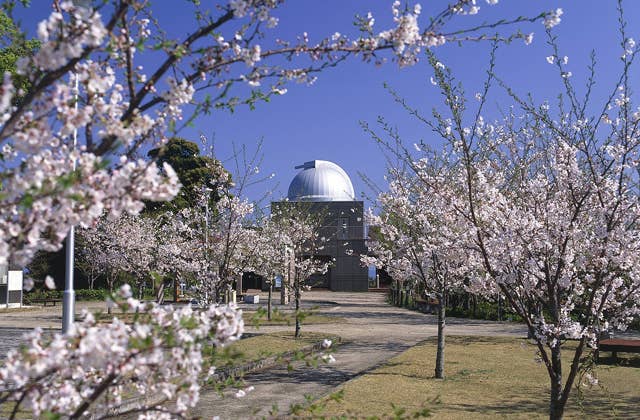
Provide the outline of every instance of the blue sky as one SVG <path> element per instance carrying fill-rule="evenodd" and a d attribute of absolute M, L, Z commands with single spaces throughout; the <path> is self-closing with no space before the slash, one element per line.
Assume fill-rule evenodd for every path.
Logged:
<path fill-rule="evenodd" d="M 265 172 L 275 172 L 279 188 L 276 194 L 285 194 L 289 182 L 295 174 L 294 166 L 308 160 L 324 159 L 336 162 L 350 174 L 357 194 L 370 192 L 357 174 L 361 171 L 378 183 L 384 184 L 385 161 L 378 147 L 360 127 L 359 120 L 374 124 L 379 114 L 396 125 L 409 145 L 420 140 L 430 143 L 438 142 L 434 135 L 412 119 L 394 102 L 382 85 L 387 82 L 413 105 L 429 114 L 432 107 L 441 103 L 437 90 L 429 81 L 432 72 L 426 60 L 413 67 L 401 69 L 394 63 L 388 63 L 381 68 L 353 60 L 337 68 L 325 71 L 313 87 L 292 85 L 287 94 L 252 111 L 243 109 L 232 115 L 220 113 L 201 123 L 205 133 L 216 132 L 218 156 L 224 156 L 231 142 L 253 145 L 258 138 L 264 138 Z M 615 86 L 620 67 L 620 50 L 615 3 L 591 0 L 571 1 L 512 1 L 500 1 L 497 6 L 489 7 L 482 1 L 479 19 L 460 17 L 459 23 L 473 22 L 525 15 L 534 15 L 539 11 L 563 7 L 562 23 L 554 29 L 558 36 L 562 54 L 569 56 L 569 66 L 575 82 L 583 86 L 591 49 L 595 49 L 598 60 L 597 98 L 604 98 Z M 497 73 L 523 95 L 531 91 L 538 101 L 554 100 L 561 88 L 556 68 L 548 64 L 545 57 L 551 54 L 542 23 L 522 25 L 523 33 L 535 32 L 534 43 L 528 47 L 518 41 L 500 48 L 497 59 Z M 348 28 L 351 17 L 356 13 L 366 13 L 373 2 L 378 6 L 373 15 L 388 17 L 390 1 L 331 1 L 323 2 L 299 1 L 286 3 L 279 14 L 283 26 L 290 21 L 311 22 L 310 35 L 323 35 Z M 470 97 L 481 88 L 487 67 L 490 44 L 445 45 L 435 51 L 442 62 L 449 66 L 463 83 Z M 629 35 L 638 40 L 640 33 L 640 2 L 628 0 L 625 4 Z M 505 109 L 513 102 L 497 87 L 484 118 L 498 118 L 500 108 Z M 443 2 L 428 1 L 422 4 L 437 4 L 442 7 Z"/>
<path fill-rule="evenodd" d="M 342 166 L 352 178 L 357 195 L 370 192 L 357 173 L 364 173 L 377 183 L 383 184 L 385 160 L 377 146 L 361 128 L 359 122 L 366 121 L 373 125 L 380 114 L 396 125 L 408 144 L 421 141 L 437 145 L 434 135 L 406 115 L 383 88 L 385 81 L 411 104 L 429 114 L 432 107 L 441 104 L 436 88 L 428 82 L 432 72 L 425 60 L 413 67 L 401 69 L 392 61 L 379 68 L 353 59 L 321 74 L 313 86 L 289 85 L 287 94 L 257 106 L 255 110 L 239 108 L 233 113 L 217 111 L 196 121 L 195 127 L 186 129 L 181 135 L 196 142 L 200 134 L 215 138 L 216 156 L 223 160 L 232 155 L 232 144 L 254 150 L 259 139 L 263 139 L 264 162 L 261 170 L 263 174 L 276 173 L 272 183 L 262 184 L 249 191 L 250 197 L 259 197 L 265 189 L 277 187 L 273 198 L 283 197 L 296 171 L 294 166 L 313 159 L 330 160 Z M 621 50 L 615 1 L 583 0 L 541 0 L 537 1 L 501 0 L 497 6 L 489 7 L 484 0 L 478 0 L 481 10 L 478 16 L 458 18 L 453 27 L 471 26 L 477 23 L 522 15 L 532 16 L 541 11 L 561 7 L 564 11 L 562 22 L 554 31 L 558 36 L 562 54 L 569 57 L 569 68 L 578 87 L 584 85 L 590 51 L 594 49 L 598 57 L 596 98 L 601 99 L 611 92 L 619 75 Z M 274 35 L 290 40 L 305 30 L 313 41 L 337 32 L 352 34 L 354 14 L 374 13 L 378 31 L 390 25 L 390 1 L 384 0 L 299 0 L 287 2 L 273 14 L 281 20 Z M 542 23 L 520 25 L 524 33 L 535 32 L 534 43 L 527 47 L 521 40 L 501 47 L 497 55 L 497 73 L 520 94 L 532 93 L 538 102 L 555 100 L 561 88 L 556 68 L 546 62 L 545 57 L 551 54 Z M 463 83 L 470 99 L 481 88 L 487 66 L 490 47 L 489 43 L 468 43 L 461 46 L 452 44 L 434 49 L 437 55 Z M 153 1 L 156 14 L 171 33 L 180 34 L 188 31 L 189 8 L 175 7 L 182 1 Z M 628 24 L 627 34 L 640 42 L 640 1 L 626 0 L 624 4 Z M 498 118 L 500 110 L 513 104 L 499 88 L 495 88 L 484 119 Z M 34 28 L 36 22 L 46 15 L 47 8 L 34 8 L 46 0 L 34 0 L 29 14 L 22 17 L 25 27 Z M 423 18 L 445 6 L 446 1 L 423 1 Z M 638 91 L 638 81 L 632 79 L 633 90 Z M 630 74 L 637 74 L 637 65 Z"/>

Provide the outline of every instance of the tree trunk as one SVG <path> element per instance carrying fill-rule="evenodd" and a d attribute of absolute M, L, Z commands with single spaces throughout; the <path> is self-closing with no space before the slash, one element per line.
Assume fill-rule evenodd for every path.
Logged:
<path fill-rule="evenodd" d="M 110 295 L 113 295 L 113 285 L 114 281 L 113 276 L 112 274 L 109 274 L 108 279 L 108 283 L 109 291 Z M 107 307 L 107 313 L 110 315 L 112 312 L 111 304 L 108 304 Z"/>
<path fill-rule="evenodd" d="M 558 343 L 551 348 L 551 360 L 554 373 L 553 377 L 551 377 L 551 390 L 550 397 L 549 416 L 550 420 L 561 420 L 564 414 L 565 402 L 563 398 L 563 393 L 562 368 L 560 344 Z"/>
<path fill-rule="evenodd" d="M 444 371 L 445 349 L 445 322 L 446 310 L 444 302 L 444 296 L 439 296 L 438 313 L 438 321 L 437 352 L 436 356 L 435 377 L 439 379 L 444 379 L 445 377 Z"/>
<path fill-rule="evenodd" d="M 179 283 L 177 278 L 174 274 L 172 284 L 173 282 L 173 300 L 174 304 L 178 302 L 178 287 Z"/>
<path fill-rule="evenodd" d="M 267 312 L 267 317 L 268 321 L 271 321 L 272 315 L 272 303 L 273 285 L 273 281 L 269 283 L 268 298 L 267 307 L 268 305 Z"/>
<path fill-rule="evenodd" d="M 158 289 L 156 295 L 156 303 L 161 304 L 165 303 L 164 302 L 164 292 L 165 286 L 164 281 L 161 281 L 158 287 Z"/>
<path fill-rule="evenodd" d="M 295 332 L 294 337 L 297 338 L 300 336 L 300 330 L 301 328 L 299 312 L 300 306 L 300 294 L 299 285 L 296 285 L 295 290 Z"/>
<path fill-rule="evenodd" d="M 285 284 L 285 280 L 284 275 L 281 281 L 280 292 L 280 303 L 281 305 L 285 305 L 289 303 L 287 297 L 287 292 Z"/>

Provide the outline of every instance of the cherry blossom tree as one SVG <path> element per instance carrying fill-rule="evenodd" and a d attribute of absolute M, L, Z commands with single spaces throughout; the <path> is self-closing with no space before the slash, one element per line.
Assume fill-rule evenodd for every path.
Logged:
<path fill-rule="evenodd" d="M 282 227 L 278 217 L 271 215 L 260 223 L 255 240 L 256 249 L 252 271 L 262 276 L 269 286 L 267 302 L 267 319 L 271 321 L 272 315 L 272 306 L 274 282 L 277 276 L 281 276 L 281 286 L 282 290 L 286 289 L 286 279 L 292 260 L 290 253 L 292 239 Z"/>
<path fill-rule="evenodd" d="M 89 278 L 90 285 L 92 285 L 98 277 L 103 276 L 110 291 L 113 292 L 113 281 L 115 277 L 111 275 L 112 267 L 110 260 L 111 255 L 109 251 L 110 242 L 107 242 L 108 234 L 105 228 L 107 224 L 98 222 L 92 229 L 83 229 L 77 232 L 82 239 L 82 246 L 77 255 L 79 261 L 77 261 Z"/>
<path fill-rule="evenodd" d="M 159 272 L 158 259 L 158 253 L 159 245 L 156 234 L 156 221 L 147 217 L 124 214 L 116 219 L 112 220 L 107 217 L 102 218 L 93 229 L 82 230 L 82 235 L 86 242 L 83 252 L 85 259 L 92 264 L 110 274 L 108 284 L 111 291 L 113 290 L 113 281 L 118 273 L 125 273 L 129 275 L 135 280 L 138 291 L 138 297 L 142 300 L 143 286 L 152 271 Z"/>
<path fill-rule="evenodd" d="M 202 254 L 203 243 L 195 233 L 200 227 L 200 223 L 196 223 L 195 227 L 190 224 L 191 220 L 186 211 L 168 211 L 154 217 L 156 222 L 157 258 L 154 271 L 160 275 L 171 277 L 173 284 L 174 301 L 177 301 L 179 284 L 193 283 L 199 272 L 201 272 L 204 261 Z M 162 291 L 158 290 L 158 296 L 161 296 Z"/>
<path fill-rule="evenodd" d="M 416 176 L 437 199 L 446 202 L 448 211 L 438 213 L 442 223 L 466 234 L 457 244 L 470 273 L 470 287 L 474 292 L 489 294 L 502 293 L 513 310 L 523 319 L 537 348 L 537 356 L 548 372 L 550 383 L 549 415 L 553 420 L 562 418 L 571 391 L 576 385 L 597 383 L 591 360 L 601 334 L 622 329 L 640 315 L 640 278 L 636 261 L 640 249 L 638 171 L 640 110 L 633 108 L 629 87 L 630 69 L 637 51 L 634 41 L 626 35 L 624 23 L 621 28 L 622 74 L 597 114 L 589 115 L 591 88 L 595 82 L 594 73 L 589 76 L 585 99 L 580 99 L 552 34 L 548 32 L 553 54 L 548 61 L 556 66 L 565 89 L 556 111 L 547 103 L 538 105 L 506 88 L 523 112 L 511 111 L 500 121 L 488 123 L 481 117 L 488 91 L 495 79 L 492 60 L 484 90 L 479 96 L 480 104 L 469 124 L 465 111 L 468 106 L 464 93 L 449 69 L 433 57 L 434 79 L 444 98 L 449 113 L 434 112 L 433 121 L 397 98 L 448 144 L 439 154 L 446 164 L 439 173 L 427 171 L 430 156 L 411 157 L 405 148 L 403 154 Z M 563 352 L 570 352 L 568 365 L 561 360 Z M 565 345 L 568 340 L 575 342 L 568 350 Z M 419 151 L 427 147 L 423 144 L 417 144 Z"/>
<path fill-rule="evenodd" d="M 325 274 L 333 262 L 317 257 L 325 245 L 327 238 L 321 236 L 321 230 L 324 214 L 313 207 L 312 203 L 298 202 L 283 202 L 272 208 L 271 220 L 281 233 L 282 243 L 276 245 L 284 245 L 284 252 L 281 259 L 275 261 L 284 262 L 285 266 L 291 265 L 292 276 L 289 283 L 283 282 L 281 287 L 286 288 L 286 292 L 293 296 L 295 304 L 295 338 L 299 337 L 301 329 L 301 323 L 304 315 L 301 309 L 301 301 L 303 292 L 311 287 L 311 276 L 315 274 Z M 274 254 L 282 250 L 274 249 Z"/>
<path fill-rule="evenodd" d="M 82 238 L 83 247 L 78 254 L 82 261 L 92 271 L 100 273 L 105 278 L 107 287 L 112 294 L 116 279 L 118 275 L 118 268 L 121 252 L 117 249 L 115 241 L 116 235 L 124 233 L 116 231 L 117 225 L 104 219 L 100 219 L 91 228 L 79 230 L 79 233 Z M 110 305 L 107 312 L 111 313 Z"/>
<path fill-rule="evenodd" d="M 210 270 L 216 281 L 203 286 L 206 290 L 211 292 L 211 297 L 219 300 L 223 293 L 232 287 L 235 278 L 242 273 L 248 264 L 248 256 L 242 251 L 251 252 L 252 246 L 244 246 L 249 244 L 254 235 L 254 231 L 250 227 L 248 217 L 253 213 L 253 204 L 247 200 L 236 196 L 225 195 L 217 202 L 215 217 L 207 223 L 205 251 L 210 265 Z"/>
<path fill-rule="evenodd" d="M 460 255 L 464 250 L 458 246 L 463 239 L 463 233 L 456 229 L 457 225 L 443 223 L 442 215 L 455 210 L 448 207 L 448 202 L 432 192 L 420 179 L 396 168 L 389 171 L 386 178 L 390 181 L 388 191 L 378 194 L 379 215 L 369 213 L 368 224 L 376 228 L 376 234 L 371 234 L 368 242 L 369 254 L 361 257 L 363 264 L 385 268 L 393 278 L 412 285 L 415 291 L 437 299 L 438 332 L 435 377 L 443 379 L 445 375 L 444 369 L 446 308 L 449 292 L 460 288 L 465 277 L 471 269 L 466 263 L 466 255 Z M 422 169 L 432 174 L 439 169 L 434 165 Z"/>

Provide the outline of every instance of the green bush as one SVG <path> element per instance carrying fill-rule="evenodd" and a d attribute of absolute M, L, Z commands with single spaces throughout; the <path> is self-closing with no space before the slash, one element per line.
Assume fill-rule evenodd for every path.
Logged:
<path fill-rule="evenodd" d="M 33 290 L 35 291 L 26 292 L 23 297 L 26 304 L 30 302 L 38 300 L 55 299 L 62 299 L 62 292 L 57 290 Z"/>
<path fill-rule="evenodd" d="M 109 293 L 106 289 L 81 289 L 76 291 L 76 300 L 97 301 L 104 301 L 107 297 Z"/>
<path fill-rule="evenodd" d="M 63 291 L 57 290 L 35 290 L 24 293 L 24 299 L 25 303 L 29 303 L 33 301 L 55 299 L 62 299 Z M 104 301 L 108 295 L 108 291 L 104 289 L 79 289 L 75 291 L 76 295 L 76 300 L 83 301 Z"/>
<path fill-rule="evenodd" d="M 522 321 L 521 317 L 511 311 L 503 304 L 500 310 L 500 316 L 499 318 L 498 304 L 494 302 L 489 302 L 484 300 L 480 300 L 475 307 L 475 312 L 472 308 L 468 309 L 457 307 L 453 308 L 449 307 L 447 309 L 447 316 L 465 318 L 488 320 L 496 321 L 496 320 L 521 322 Z"/>

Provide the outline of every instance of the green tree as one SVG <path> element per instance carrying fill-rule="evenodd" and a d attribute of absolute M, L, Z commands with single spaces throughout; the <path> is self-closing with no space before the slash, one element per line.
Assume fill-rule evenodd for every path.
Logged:
<path fill-rule="evenodd" d="M 30 83 L 26 77 L 17 73 L 17 63 L 20 58 L 31 56 L 37 51 L 40 45 L 40 41 L 36 39 L 26 39 L 25 34 L 11 16 L 12 5 L 4 5 L 4 9 L 0 9 L 0 74 L 7 72 L 11 74 L 15 87 L 24 93 L 18 94 L 18 101 L 30 88 Z M 23 5 L 27 6 L 29 2 L 23 1 Z"/>
<path fill-rule="evenodd" d="M 37 282 L 36 284 L 41 285 L 48 274 L 54 279 L 57 290 L 63 290 L 65 285 L 65 264 L 66 242 L 64 242 L 61 249 L 54 252 L 42 251 L 38 251 L 27 266 L 28 271 L 27 275 Z M 93 288 L 89 278 L 89 268 L 85 262 L 80 258 L 76 258 L 76 262 L 74 268 L 75 287 L 78 289 L 89 288 Z M 81 256 L 84 245 L 82 238 L 76 236 L 76 257 Z"/>
<path fill-rule="evenodd" d="M 207 195 L 211 212 L 215 212 L 216 204 L 223 194 L 228 194 L 228 190 L 232 185 L 232 176 L 223 166 L 221 162 L 213 157 L 201 155 L 200 150 L 197 144 L 180 137 L 173 137 L 164 146 L 150 150 L 147 156 L 155 161 L 157 165 L 161 166 L 166 162 L 175 170 L 182 185 L 180 192 L 171 202 L 145 202 L 147 212 L 158 214 L 168 211 L 174 212 L 186 208 L 194 208 L 202 205 L 200 202 L 204 188 L 211 189 Z M 164 288 L 165 282 L 173 285 L 174 302 L 178 297 L 178 278 L 174 275 L 170 275 L 160 282 L 160 289 Z"/>
<path fill-rule="evenodd" d="M 170 208 L 174 210 L 195 206 L 203 188 L 208 188 L 212 190 L 211 198 L 212 202 L 217 202 L 219 197 L 217 193 L 218 187 L 230 186 L 232 180 L 231 175 L 223 166 L 220 161 L 212 157 L 201 155 L 197 144 L 182 138 L 175 137 L 170 139 L 166 145 L 149 151 L 148 156 L 156 161 L 159 166 L 166 162 L 175 170 L 182 185 L 180 193 L 169 203 L 147 203 L 147 207 L 152 211 Z"/>

